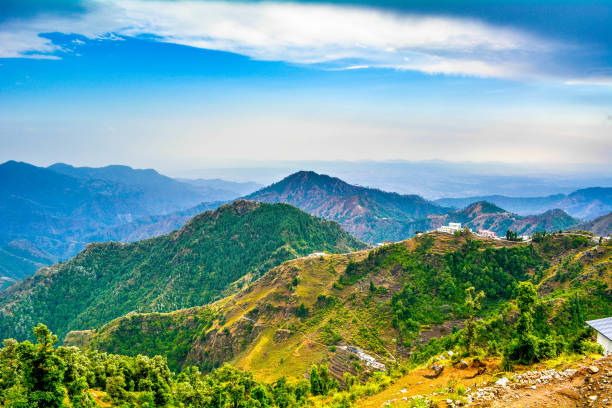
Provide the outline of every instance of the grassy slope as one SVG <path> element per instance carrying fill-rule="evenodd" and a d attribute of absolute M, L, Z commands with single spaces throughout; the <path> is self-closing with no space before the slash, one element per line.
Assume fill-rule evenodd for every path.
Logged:
<path fill-rule="evenodd" d="M 292 206 L 283 204 L 269 205 L 240 200 L 214 211 L 209 211 L 195 217 L 181 229 L 166 235 L 130 244 L 109 243 L 89 245 L 83 252 L 68 262 L 42 269 L 34 276 L 10 288 L 0 303 L 0 337 L 24 338 L 31 334 L 30 327 L 42 321 L 62 337 L 70 330 L 96 328 L 113 319 L 131 312 L 165 312 L 207 303 L 233 292 L 251 279 L 255 279 L 269 269 L 287 260 L 317 251 L 346 252 L 366 246 L 346 233 L 335 223 L 314 218 Z"/>
<path fill-rule="evenodd" d="M 167 352 L 162 348 L 150 347 L 151 340 L 140 340 L 136 344 L 119 346 L 117 331 L 134 334 L 135 327 L 129 323 L 138 320 L 142 339 L 160 335 L 158 331 L 150 330 L 156 320 L 159 327 L 172 326 L 168 321 L 180 322 L 195 314 L 207 313 L 206 330 L 193 330 L 181 340 L 191 344 L 190 350 L 169 355 L 177 360 L 171 362 L 175 367 L 184 364 L 196 364 L 207 367 L 226 361 L 253 372 L 260 379 L 273 380 L 283 375 L 300 378 L 315 363 L 333 361 L 334 354 L 329 347 L 334 344 L 351 344 L 361 347 L 385 361 L 408 358 L 409 344 L 392 324 L 393 312 L 390 302 L 392 295 L 400 291 L 403 285 L 419 276 L 405 270 L 394 261 L 385 263 L 383 260 L 414 252 L 420 247 L 419 239 L 413 239 L 376 250 L 288 261 L 270 271 L 257 281 L 236 294 L 204 308 L 196 308 L 169 314 L 151 314 L 135 317 L 122 318 L 110 323 L 97 332 L 89 334 L 88 340 L 94 347 L 110 351 L 130 354 Z M 466 238 L 441 234 L 431 234 L 436 239 L 425 255 L 435 266 L 448 252 L 460 250 Z M 433 300 L 431 317 L 420 322 L 423 334 L 446 319 L 462 318 L 461 305 L 452 303 L 440 321 L 438 308 L 449 307 Z M 571 254 L 576 252 L 572 245 L 563 243 L 564 237 L 558 237 L 546 248 L 540 248 L 554 265 L 563 259 L 562 254 Z M 338 282 L 350 261 L 366 267 L 368 273 L 355 281 L 339 286 Z M 487 240 L 480 240 L 486 248 L 520 248 L 526 244 Z M 296 316 L 296 308 L 302 303 L 308 308 L 308 316 L 301 318 Z M 484 310 L 492 310 L 504 303 L 489 299 Z M 370 280 L 378 288 L 375 292 L 369 291 Z"/>

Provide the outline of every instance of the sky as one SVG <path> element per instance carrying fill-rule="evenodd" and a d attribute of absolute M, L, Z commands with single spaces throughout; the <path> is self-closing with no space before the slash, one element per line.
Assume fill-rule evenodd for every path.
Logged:
<path fill-rule="evenodd" d="M 606 166 L 612 155 L 612 2 L 604 1 L 560 1 L 408 0 L 280 2 L 105 0 L 3 0 L 0 5 L 0 161 L 15 159 L 41 165 L 62 161 L 78 165 L 128 164 L 137 167 L 154 167 L 172 175 L 209 167 L 242 167 L 248 162 L 307 160 L 345 161 L 432 160 L 541 164 L 586 163 Z"/>

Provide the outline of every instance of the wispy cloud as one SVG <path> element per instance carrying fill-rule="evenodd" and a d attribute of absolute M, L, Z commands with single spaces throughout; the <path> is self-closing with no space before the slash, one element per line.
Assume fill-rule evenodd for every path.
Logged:
<path fill-rule="evenodd" d="M 565 82 L 566 85 L 575 85 L 598 86 L 608 86 L 612 87 L 612 77 L 599 77 L 595 78 L 590 78 L 570 80 Z"/>
<path fill-rule="evenodd" d="M 51 55 L 57 55 L 62 50 L 49 40 L 38 36 L 42 33 L 55 32 L 79 34 L 89 38 L 108 38 L 112 36 L 152 36 L 159 41 L 237 53 L 261 60 L 271 60 L 302 64 L 325 64 L 331 68 L 386 68 L 421 71 L 430 74 L 443 74 L 509 78 L 536 75 L 538 56 L 554 52 L 555 47 L 552 43 L 520 31 L 466 19 L 398 14 L 379 10 L 342 6 L 284 3 L 255 3 L 171 1 L 91 1 L 87 12 L 74 16 L 40 16 L 26 20 L 13 20 L 0 26 L 0 58 Z"/>

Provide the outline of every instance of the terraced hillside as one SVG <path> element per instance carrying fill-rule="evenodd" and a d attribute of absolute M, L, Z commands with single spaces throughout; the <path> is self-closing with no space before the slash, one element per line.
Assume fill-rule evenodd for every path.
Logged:
<path fill-rule="evenodd" d="M 207 211 L 195 217 L 179 230 L 166 235 L 130 244 L 112 243 L 92 244 L 70 261 L 39 270 L 34 276 L 9 288 L 0 301 L 0 338 L 25 338 L 31 335 L 31 327 L 42 321 L 62 337 L 70 330 L 97 328 L 113 319 L 131 312 L 165 312 L 208 303 L 232 293 L 282 262 L 317 251 L 347 252 L 367 246 L 341 229 L 337 223 L 314 218 L 294 207 L 284 204 L 272 205 L 239 200 L 213 211 Z"/>
<path fill-rule="evenodd" d="M 339 377 L 344 370 L 365 377 L 374 369 L 354 352 L 347 354 L 341 345 L 361 350 L 376 361 L 390 367 L 402 361 L 422 362 L 445 348 L 459 347 L 464 336 L 463 322 L 468 313 L 465 307 L 465 288 L 474 286 L 485 294 L 475 343 L 486 346 L 493 336 L 499 342 L 507 341 L 508 325 L 516 319 L 516 307 L 512 305 L 517 282 L 528 280 L 541 283 L 541 294 L 555 299 L 548 319 L 556 324 L 567 321 L 571 302 L 583 302 L 583 318 L 600 317 L 612 311 L 609 302 L 612 286 L 609 282 L 611 246 L 596 246 L 587 236 L 557 234 L 548 236 L 542 242 L 529 244 L 432 233 L 380 248 L 352 253 L 302 258 L 285 262 L 239 292 L 205 307 L 197 307 L 168 314 L 134 314 L 117 319 L 96 331 L 69 333 L 66 343 L 129 355 L 161 353 L 168 356 L 170 365 L 175 368 L 193 364 L 208 369 L 227 361 L 252 372 L 260 379 L 275 380 L 281 376 L 302 378 L 314 363 L 329 363 L 331 373 Z M 559 270 L 567 271 L 569 260 L 584 263 L 580 272 L 547 290 L 547 286 Z M 601 271 L 602 275 L 589 278 L 588 271 Z"/>

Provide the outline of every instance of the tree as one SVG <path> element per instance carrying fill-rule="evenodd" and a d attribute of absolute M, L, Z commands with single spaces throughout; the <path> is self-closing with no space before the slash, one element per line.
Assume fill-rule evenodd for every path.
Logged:
<path fill-rule="evenodd" d="M 538 243 L 542 242 L 545 240 L 547 233 L 544 231 L 536 231 L 532 236 L 532 241 Z"/>
<path fill-rule="evenodd" d="M 507 368 L 512 360 L 524 364 L 531 364 L 551 355 L 555 353 L 554 346 L 549 338 L 545 339 L 541 339 L 534 334 L 534 306 L 538 300 L 538 296 L 536 288 L 531 282 L 526 281 L 519 283 L 517 290 L 516 304 L 519 309 L 519 317 L 515 328 L 516 337 L 512 340 L 504 354 L 504 364 Z"/>
<path fill-rule="evenodd" d="M 518 241 L 520 240 L 516 231 L 511 230 L 507 230 L 506 235 L 506 239 L 509 241 Z"/>
<path fill-rule="evenodd" d="M 467 311 L 468 317 L 466 321 L 466 350 L 468 355 L 472 354 L 471 353 L 471 347 L 473 342 L 474 332 L 474 319 L 476 314 L 481 308 L 481 301 L 485 296 L 483 290 L 476 294 L 474 287 L 470 287 L 465 290 L 466 294 L 465 305 Z"/>
<path fill-rule="evenodd" d="M 37 340 L 37 344 L 33 345 L 27 341 L 19 345 L 19 353 L 23 366 L 24 376 L 23 374 L 24 385 L 30 406 L 40 408 L 54 408 L 64 407 L 65 390 L 63 386 L 63 380 L 65 367 L 65 363 L 60 357 L 55 354 L 54 345 L 58 340 L 57 336 L 53 335 L 45 325 L 40 324 L 33 330 Z"/>

